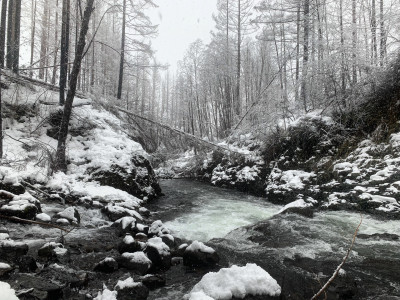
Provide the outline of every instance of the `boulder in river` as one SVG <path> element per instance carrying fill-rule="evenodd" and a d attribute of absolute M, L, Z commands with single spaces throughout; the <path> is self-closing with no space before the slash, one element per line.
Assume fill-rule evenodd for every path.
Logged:
<path fill-rule="evenodd" d="M 25 193 L 21 195 L 15 195 L 11 193 L 4 191 L 0 191 L 0 198 L 6 200 L 6 203 L 0 207 L 0 213 L 7 216 L 12 216 L 20 218 L 27 219 L 31 220 L 35 218 L 36 214 L 41 211 L 40 202 L 29 194 L 30 193 Z"/>
<path fill-rule="evenodd" d="M 60 243 L 50 242 L 45 244 L 38 250 L 38 256 L 42 257 L 48 260 L 55 259 L 56 259 L 61 262 L 67 262 L 69 259 L 69 254 L 68 249 L 64 248 L 63 244 Z"/>
<path fill-rule="evenodd" d="M 140 245 L 144 243 L 140 243 L 137 241 L 128 233 L 125 236 L 121 243 L 118 246 L 118 251 L 121 253 L 129 252 L 132 253 L 143 250 L 142 249 L 142 245 Z"/>
<path fill-rule="evenodd" d="M 211 267 L 217 264 L 220 258 L 216 252 L 213 248 L 207 246 L 201 242 L 193 241 L 185 250 L 183 254 L 183 262 L 185 266 L 196 267 Z"/>
<path fill-rule="evenodd" d="M 27 255 L 22 255 L 24 256 L 19 257 L 17 263 L 19 268 L 19 272 L 28 273 L 35 272 L 37 268 L 36 260 L 31 256 Z"/>
<path fill-rule="evenodd" d="M 102 272 L 107 273 L 111 273 L 116 271 L 117 269 L 118 271 L 118 265 L 117 261 L 113 258 L 109 257 L 107 257 L 101 261 L 94 267 L 94 271 Z"/>
<path fill-rule="evenodd" d="M 0 262 L 0 277 L 4 276 L 6 274 L 12 270 L 13 270 L 13 267 L 10 265 L 9 264 Z"/>
<path fill-rule="evenodd" d="M 140 278 L 141 282 L 150 290 L 154 290 L 162 287 L 166 285 L 166 280 L 165 275 L 159 274 L 154 274 L 156 275 L 150 274 L 149 274 Z"/>
<path fill-rule="evenodd" d="M 28 245 L 22 242 L 16 242 L 12 240 L 8 239 L 4 240 L 0 240 L 0 257 L 5 260 L 9 262 L 15 262 L 19 259 L 18 258 L 24 255 L 26 255 L 29 249 Z"/>
<path fill-rule="evenodd" d="M 130 277 L 126 279 L 121 281 L 121 280 L 116 284 L 115 289 L 117 292 L 117 300 L 133 300 L 131 299 L 140 300 L 146 300 L 148 296 L 149 292 L 148 288 L 142 283 L 140 282 L 136 282 Z"/>
<path fill-rule="evenodd" d="M 119 265 L 128 269 L 135 271 L 140 274 L 143 275 L 147 273 L 151 267 L 152 265 L 152 261 L 148 258 L 144 252 L 140 251 L 138 252 L 133 253 L 129 253 L 127 252 L 122 254 L 122 255 L 119 259 Z"/>
<path fill-rule="evenodd" d="M 69 221 L 69 223 L 74 224 L 79 224 L 80 222 L 80 216 L 79 212 L 76 207 L 71 206 L 56 214 L 55 219 L 65 219 Z"/>
<path fill-rule="evenodd" d="M 147 241 L 145 250 L 144 251 L 152 262 L 154 267 L 160 269 L 169 269 L 171 265 L 171 257 L 170 248 L 164 243 L 160 237 L 153 237 Z"/>
<path fill-rule="evenodd" d="M 107 170 L 94 169 L 89 171 L 93 179 L 97 181 L 102 185 L 112 186 L 113 187 L 124 191 L 130 194 L 142 199 L 146 197 L 149 198 L 153 198 L 161 194 L 161 189 L 158 183 L 156 176 L 150 163 L 147 159 L 140 155 L 134 155 L 131 160 L 131 165 L 128 169 L 117 165 L 113 165 Z"/>

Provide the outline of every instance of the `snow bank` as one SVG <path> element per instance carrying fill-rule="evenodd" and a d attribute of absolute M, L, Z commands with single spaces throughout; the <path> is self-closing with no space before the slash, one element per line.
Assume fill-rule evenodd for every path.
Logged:
<path fill-rule="evenodd" d="M 15 295 L 15 291 L 12 289 L 8 283 L 2 282 L 0 280 L 0 295 L 2 300 L 18 300 L 17 296 Z"/>
<path fill-rule="evenodd" d="M 247 295 L 260 295 L 279 296 L 281 292 L 281 288 L 275 279 L 270 276 L 265 270 L 255 264 L 247 264 L 246 266 L 240 267 L 235 265 L 229 268 L 223 268 L 218 272 L 211 272 L 204 275 L 200 282 L 195 285 L 189 294 L 185 295 L 184 299 L 189 300 L 210 300 L 208 299 L 223 300 L 231 299 L 234 297 L 239 298 L 243 298 Z"/>

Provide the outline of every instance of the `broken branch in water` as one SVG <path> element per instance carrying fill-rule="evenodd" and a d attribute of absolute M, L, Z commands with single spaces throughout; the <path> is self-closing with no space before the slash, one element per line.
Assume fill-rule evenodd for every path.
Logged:
<path fill-rule="evenodd" d="M 356 237 L 363 220 L 363 216 L 361 214 L 361 219 L 353 235 L 352 242 L 345 256 L 342 261 L 338 266 L 333 274 L 325 284 L 319 291 L 319 292 L 314 295 L 311 299 L 312 300 L 314 300 L 318 298 L 321 294 L 325 292 L 325 291 L 334 280 L 337 276 L 342 267 L 348 258 L 355 242 Z"/>

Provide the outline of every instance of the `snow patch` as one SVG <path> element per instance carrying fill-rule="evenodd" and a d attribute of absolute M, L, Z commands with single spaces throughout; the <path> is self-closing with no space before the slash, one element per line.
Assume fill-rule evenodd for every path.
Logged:
<path fill-rule="evenodd" d="M 203 300 L 206 299 L 222 299 L 243 298 L 248 295 L 260 295 L 279 296 L 281 293 L 281 289 L 276 280 L 269 275 L 270 274 L 255 264 L 247 264 L 246 266 L 242 267 L 234 265 L 229 268 L 223 268 L 217 272 L 211 272 L 204 275 L 200 282 L 195 285 L 189 294 L 185 295 L 184 299 L 190 300 L 199 299 Z"/>

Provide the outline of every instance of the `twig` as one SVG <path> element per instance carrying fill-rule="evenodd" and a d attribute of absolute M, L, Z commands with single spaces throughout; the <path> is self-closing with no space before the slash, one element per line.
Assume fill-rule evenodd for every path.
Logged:
<path fill-rule="evenodd" d="M 0 218 L 5 219 L 11 220 L 24 223 L 35 224 L 50 227 L 62 230 L 63 231 L 68 233 L 75 229 L 75 227 L 70 230 L 66 229 L 63 227 L 52 224 L 36 221 L 24 219 L 12 216 L 8 216 L 0 215 Z"/>
<path fill-rule="evenodd" d="M 311 300 L 314 300 L 318 298 L 321 294 L 325 292 L 325 291 L 328 287 L 334 280 L 337 276 L 340 270 L 348 258 L 355 242 L 356 237 L 363 220 L 363 216 L 361 214 L 361 219 L 359 224 L 354 232 L 352 242 L 345 256 L 342 261 L 338 266 L 333 274 L 323 287 L 319 290 L 319 292 L 312 297 Z"/>
<path fill-rule="evenodd" d="M 21 180 L 21 183 L 24 184 L 38 192 L 39 192 L 46 196 L 50 198 L 51 198 L 53 197 L 49 194 L 36 187 L 29 183 L 23 180 Z"/>

